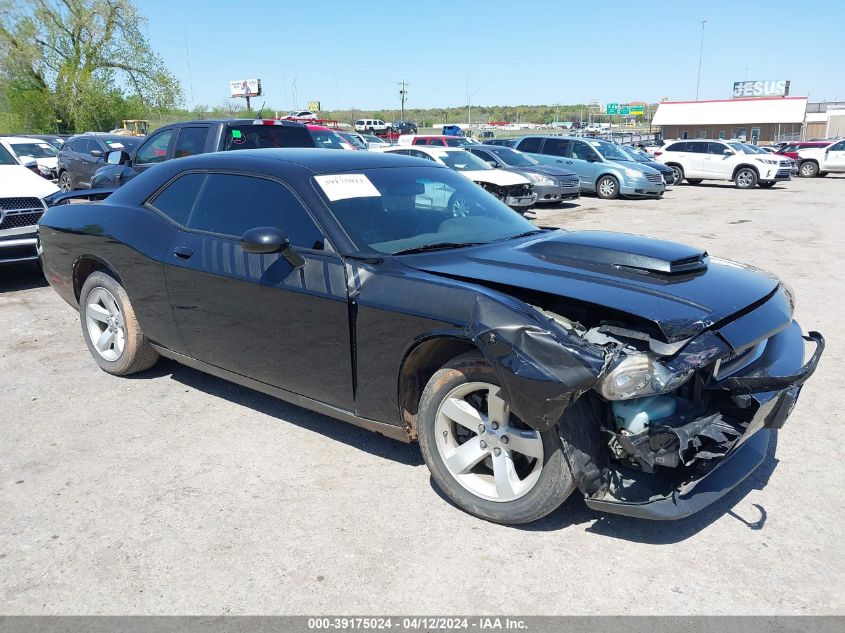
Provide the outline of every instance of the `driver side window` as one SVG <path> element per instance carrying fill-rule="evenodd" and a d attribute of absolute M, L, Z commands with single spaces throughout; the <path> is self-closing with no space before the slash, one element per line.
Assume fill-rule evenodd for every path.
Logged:
<path fill-rule="evenodd" d="M 595 151 L 582 141 L 573 141 L 571 151 L 571 158 L 586 161 L 595 156 Z"/>
<path fill-rule="evenodd" d="M 135 165 L 150 164 L 164 162 L 167 158 L 167 151 L 173 134 L 173 130 L 166 130 L 153 136 L 139 148 L 135 161 Z"/>

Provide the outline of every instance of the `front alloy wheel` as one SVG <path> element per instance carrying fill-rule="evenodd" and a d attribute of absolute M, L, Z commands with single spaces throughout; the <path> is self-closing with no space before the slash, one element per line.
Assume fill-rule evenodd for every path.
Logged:
<path fill-rule="evenodd" d="M 757 184 L 758 176 L 754 169 L 746 167 L 741 169 L 736 173 L 735 180 L 736 188 L 745 189 L 753 188 Z"/>
<path fill-rule="evenodd" d="M 596 190 L 599 197 L 603 199 L 614 199 L 618 197 L 619 193 L 619 187 L 618 182 L 613 176 L 602 176 L 596 184 Z"/>
<path fill-rule="evenodd" d="M 70 175 L 67 171 L 63 171 L 59 178 L 59 186 L 61 190 L 65 192 L 69 192 L 73 191 L 74 187 L 72 179 Z"/>
<path fill-rule="evenodd" d="M 474 352 L 455 358 L 435 373 L 428 382 L 420 400 L 417 417 L 417 429 L 421 451 L 434 481 L 452 502 L 469 513 L 487 520 L 507 524 L 525 523 L 541 518 L 556 509 L 576 487 L 555 427 L 541 432 L 530 427 L 512 413 L 492 366 L 481 354 Z"/>

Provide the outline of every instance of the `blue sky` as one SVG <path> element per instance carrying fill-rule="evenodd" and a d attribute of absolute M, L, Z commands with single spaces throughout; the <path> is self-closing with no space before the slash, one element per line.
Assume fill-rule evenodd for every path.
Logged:
<path fill-rule="evenodd" d="M 811 101 L 845 99 L 845 46 L 842 35 L 845 2 L 818 0 L 806 5 L 795 0 L 737 1 L 710 0 L 565 2 L 561 1 L 439 0 L 421 3 L 322 0 L 318 2 L 235 3 L 212 0 L 135 0 L 147 18 L 150 42 L 184 86 L 186 106 L 225 103 L 229 80 L 261 77 L 265 95 L 252 103 L 279 109 L 304 108 L 310 99 L 320 100 L 324 109 L 398 109 L 398 81 L 409 82 L 407 107 L 465 106 L 469 92 L 472 105 L 574 104 L 595 98 L 603 102 L 695 98 L 702 21 L 706 19 L 699 99 L 729 98 L 734 80 L 790 79 L 790 95 L 810 96 Z"/>

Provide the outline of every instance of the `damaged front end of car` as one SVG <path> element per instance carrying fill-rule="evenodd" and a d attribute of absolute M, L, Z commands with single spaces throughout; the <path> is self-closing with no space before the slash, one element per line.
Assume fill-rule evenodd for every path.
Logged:
<path fill-rule="evenodd" d="M 771 431 L 782 427 L 794 406 L 803 384 L 814 372 L 824 348 L 824 338 L 816 331 L 804 336 L 799 325 L 791 317 L 791 299 L 782 286 L 754 310 L 674 346 L 616 326 L 599 326 L 582 332 L 583 338 L 606 349 L 613 358 L 591 392 L 585 394 L 566 410 L 559 424 L 560 437 L 587 504 L 592 509 L 642 518 L 664 520 L 679 519 L 699 511 L 731 490 L 761 464 L 768 450 Z M 816 345 L 808 361 L 804 362 L 806 342 Z"/>

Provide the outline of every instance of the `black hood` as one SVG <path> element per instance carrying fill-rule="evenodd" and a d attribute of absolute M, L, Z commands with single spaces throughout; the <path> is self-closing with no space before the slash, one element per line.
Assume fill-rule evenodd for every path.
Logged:
<path fill-rule="evenodd" d="M 419 270 L 499 287 L 520 288 L 607 309 L 615 313 L 628 314 L 650 322 L 666 342 L 673 343 L 691 337 L 761 301 L 773 293 L 780 284 L 775 277 L 754 268 L 708 257 L 707 252 L 685 245 L 628 234 L 593 231 L 569 232 L 555 229 L 533 238 L 494 243 L 473 247 L 405 256 L 401 258 L 404 263 Z"/>

